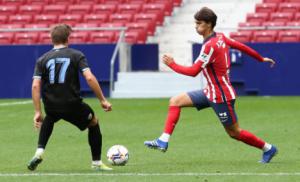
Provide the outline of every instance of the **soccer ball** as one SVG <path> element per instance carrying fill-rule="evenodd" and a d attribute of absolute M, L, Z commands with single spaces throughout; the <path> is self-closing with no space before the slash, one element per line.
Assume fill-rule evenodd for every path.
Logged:
<path fill-rule="evenodd" d="M 107 152 L 107 158 L 109 163 L 113 165 L 118 165 L 123 166 L 128 162 L 129 156 L 128 149 L 122 145 L 113 145 Z"/>

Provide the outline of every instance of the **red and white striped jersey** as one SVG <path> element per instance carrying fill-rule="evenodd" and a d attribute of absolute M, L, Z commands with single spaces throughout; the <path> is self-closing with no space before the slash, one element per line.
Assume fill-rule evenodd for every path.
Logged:
<path fill-rule="evenodd" d="M 249 47 L 243 44 L 233 40 L 226 37 L 221 33 L 214 33 L 205 40 L 204 40 L 202 48 L 200 53 L 193 66 L 189 67 L 181 66 L 174 62 L 169 65 L 173 70 L 179 73 L 191 76 L 195 76 L 201 71 L 202 71 L 207 81 L 207 86 L 204 91 L 209 100 L 215 103 L 220 103 L 232 100 L 236 98 L 236 93 L 230 81 L 229 75 L 231 63 L 230 59 L 229 50 L 230 47 L 238 49 L 244 52 L 260 61 L 263 61 L 263 58 L 255 51 Z"/>

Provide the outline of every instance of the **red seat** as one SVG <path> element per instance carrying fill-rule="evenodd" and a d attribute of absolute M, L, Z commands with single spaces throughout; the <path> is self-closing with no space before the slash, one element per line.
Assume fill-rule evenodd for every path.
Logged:
<path fill-rule="evenodd" d="M 135 4 L 145 4 L 151 1 L 149 0 L 128 0 L 128 3 Z"/>
<path fill-rule="evenodd" d="M 134 14 L 139 13 L 141 9 L 141 5 L 139 4 L 120 4 L 118 7 L 118 8 L 117 12 L 120 13 L 124 14 L 125 13 L 129 13 Z"/>
<path fill-rule="evenodd" d="M 68 8 L 68 13 L 73 14 L 87 14 L 91 13 L 91 5 L 80 4 L 82 5 L 76 4 L 78 5 L 70 5 Z"/>
<path fill-rule="evenodd" d="M 5 5 L 12 5 L 17 6 L 22 5 L 26 3 L 26 0 L 2 0 L 2 4 Z"/>
<path fill-rule="evenodd" d="M 104 31 L 102 32 L 91 32 L 90 37 L 90 42 L 95 43 L 114 43 L 115 41 L 115 32 L 109 31 Z"/>
<path fill-rule="evenodd" d="M 154 4 L 161 6 L 163 5 L 164 11 L 164 15 L 169 16 L 172 14 L 173 8 L 173 0 L 151 0 L 149 1 L 153 3 L 150 4 L 156 5 Z"/>
<path fill-rule="evenodd" d="M 0 8 L 0 15 L 12 15 L 16 14 L 17 8 L 16 6 L 8 5 L 1 5 Z"/>
<path fill-rule="evenodd" d="M 52 0 L 52 4 L 59 5 L 68 5 L 76 3 L 76 0 Z"/>
<path fill-rule="evenodd" d="M 284 0 L 263 0 L 264 3 L 279 3 L 284 2 Z"/>
<path fill-rule="evenodd" d="M 27 4 L 30 5 L 48 5 L 49 4 L 51 0 L 27 0 Z"/>
<path fill-rule="evenodd" d="M 0 28 L 3 29 L 17 29 L 25 27 L 21 24 L 0 24 Z"/>
<path fill-rule="evenodd" d="M 70 36 L 69 41 L 71 43 L 85 43 L 89 41 L 89 32 L 83 32 L 79 31 L 81 32 L 72 32 Z"/>
<path fill-rule="evenodd" d="M 7 22 L 8 18 L 8 16 L 4 15 L 0 15 L 0 24 L 5 24 Z"/>
<path fill-rule="evenodd" d="M 132 21 L 133 17 L 133 15 L 131 14 L 112 14 L 111 16 L 110 14 L 109 20 L 110 22 L 115 23 L 127 23 Z"/>
<path fill-rule="evenodd" d="M 295 21 L 300 21 L 300 12 L 299 12 L 295 14 L 294 22 Z"/>
<path fill-rule="evenodd" d="M 104 0 L 104 3 L 109 4 L 117 4 L 115 5 L 119 4 L 126 3 L 126 0 Z"/>
<path fill-rule="evenodd" d="M 150 24 L 149 26 L 151 27 L 157 25 L 155 24 L 159 24 L 157 20 L 157 15 L 155 14 L 147 14 L 142 13 L 134 15 L 134 22 L 146 22 Z"/>
<path fill-rule="evenodd" d="M 300 42 L 300 31 L 298 30 L 294 31 L 280 31 L 278 35 L 278 42 Z"/>
<path fill-rule="evenodd" d="M 113 4 L 101 4 L 99 5 L 94 5 L 93 8 L 92 12 L 96 14 L 114 14 L 112 13 L 116 12 L 117 8 L 117 5 Z"/>
<path fill-rule="evenodd" d="M 40 33 L 38 41 L 39 44 L 52 44 L 51 36 L 50 33 Z"/>
<path fill-rule="evenodd" d="M 269 14 L 267 13 L 248 13 L 247 16 L 247 22 L 263 22 L 268 20 L 269 16 Z"/>
<path fill-rule="evenodd" d="M 292 20 L 294 16 L 294 14 L 292 13 L 272 13 L 270 17 L 270 20 L 276 22 L 287 22 Z"/>
<path fill-rule="evenodd" d="M 281 27 L 285 26 L 286 22 L 264 22 L 263 21 L 262 26 L 271 27 Z"/>
<path fill-rule="evenodd" d="M 156 14 L 157 16 L 157 23 L 158 25 L 162 25 L 164 20 L 164 5 L 159 6 L 161 5 L 148 4 L 144 4 L 142 8 L 142 12 L 148 14 Z"/>
<path fill-rule="evenodd" d="M 80 23 L 82 20 L 82 15 L 76 14 L 69 14 L 65 15 L 60 15 L 58 19 L 59 24 L 60 23 L 64 23 L 72 26 L 77 23 Z"/>
<path fill-rule="evenodd" d="M 127 23 L 126 25 L 127 29 L 126 31 L 130 32 L 134 31 L 143 32 L 147 35 L 147 34 L 151 35 L 152 34 L 147 32 L 149 32 L 149 24 L 147 23 L 138 23 L 134 22 L 136 23 Z"/>
<path fill-rule="evenodd" d="M 63 14 L 66 12 L 66 5 L 48 5 L 44 6 L 44 8 L 43 13 L 46 14 L 54 14 L 58 15 Z"/>
<path fill-rule="evenodd" d="M 290 21 L 292 22 L 288 22 L 287 21 L 286 26 L 293 27 L 300 27 L 300 22 L 298 21 Z"/>
<path fill-rule="evenodd" d="M 103 3 L 103 0 L 79 0 L 78 3 L 83 4 L 89 4 L 90 5 L 99 4 Z"/>
<path fill-rule="evenodd" d="M 28 33 L 17 33 L 15 34 L 14 43 L 17 44 L 34 44 L 38 42 L 39 33 L 35 32 L 30 32 Z"/>
<path fill-rule="evenodd" d="M 241 32 L 234 32 L 230 33 L 230 37 L 235 40 L 241 42 L 250 42 L 252 37 L 252 31 L 243 31 Z"/>
<path fill-rule="evenodd" d="M 25 6 L 20 6 L 19 9 L 19 14 L 23 14 L 32 15 L 40 14 L 42 10 L 42 6 L 40 5 L 23 5 Z"/>
<path fill-rule="evenodd" d="M 300 3 L 300 0 L 285 0 L 285 2 L 296 3 Z"/>
<path fill-rule="evenodd" d="M 256 11 L 258 13 L 268 13 L 275 12 L 277 8 L 277 4 L 275 3 L 263 3 L 259 4 L 256 4 L 255 12 Z"/>
<path fill-rule="evenodd" d="M 173 3 L 173 5 L 179 7 L 177 6 L 181 6 L 182 2 L 182 0 L 174 0 Z"/>
<path fill-rule="evenodd" d="M 142 31 L 132 30 L 134 31 L 127 31 L 125 34 L 125 41 L 130 43 L 145 44 L 147 39 L 147 35 L 146 32 Z"/>
<path fill-rule="evenodd" d="M 281 12 L 289 12 L 291 13 L 300 12 L 300 2 L 298 3 L 283 3 L 279 4 L 279 8 L 278 11 Z"/>
<path fill-rule="evenodd" d="M 248 30 L 254 27 L 258 27 L 261 26 L 261 22 L 241 22 L 243 23 L 239 23 L 238 26 L 241 27 L 237 30 L 239 31 Z"/>
<path fill-rule="evenodd" d="M 42 29 L 47 28 L 50 26 L 47 24 L 28 24 L 24 25 L 24 28 L 37 29 L 44 28 Z M 47 31 L 49 30 L 45 30 L 43 31 Z"/>
<path fill-rule="evenodd" d="M 106 14 L 88 14 L 90 15 L 85 15 L 83 19 L 85 20 L 82 20 L 86 23 L 103 23 L 108 21 L 108 15 Z"/>
<path fill-rule="evenodd" d="M 27 24 L 32 22 L 32 16 L 30 15 L 11 15 L 13 16 L 9 16 L 9 23 L 14 24 Z"/>
<path fill-rule="evenodd" d="M 99 24 L 97 23 L 78 23 L 73 26 L 76 28 L 94 28 L 99 26 Z"/>
<path fill-rule="evenodd" d="M 1 45 L 10 44 L 13 42 L 14 34 L 15 33 L 9 32 L 0 32 L 0 43 Z"/>
<path fill-rule="evenodd" d="M 253 33 L 253 37 L 252 41 L 255 42 L 264 42 L 266 43 L 271 42 L 275 42 L 277 37 L 278 32 L 276 31 L 256 31 Z"/>
<path fill-rule="evenodd" d="M 35 15 L 34 18 L 34 23 L 47 24 L 53 24 L 57 23 L 58 18 L 57 15 Z"/>

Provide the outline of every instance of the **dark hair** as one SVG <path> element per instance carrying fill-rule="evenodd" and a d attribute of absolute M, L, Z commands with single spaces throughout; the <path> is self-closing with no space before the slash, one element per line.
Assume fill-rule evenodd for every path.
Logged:
<path fill-rule="evenodd" d="M 196 12 L 194 16 L 195 20 L 200 21 L 205 21 L 207 23 L 211 23 L 212 27 L 212 30 L 215 26 L 217 21 L 217 15 L 210 9 L 206 7 L 201 8 L 198 12 Z"/>
<path fill-rule="evenodd" d="M 55 44 L 64 44 L 68 42 L 68 39 L 72 31 L 72 29 L 69 25 L 65 24 L 59 24 L 55 26 L 51 29 L 51 35 L 52 43 Z"/>

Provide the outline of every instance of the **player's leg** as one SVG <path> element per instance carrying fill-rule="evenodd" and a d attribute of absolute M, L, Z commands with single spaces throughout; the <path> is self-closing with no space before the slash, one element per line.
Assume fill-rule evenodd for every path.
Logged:
<path fill-rule="evenodd" d="M 263 150 L 264 153 L 261 162 L 266 163 L 268 163 L 277 152 L 277 151 L 276 147 L 270 144 L 255 136 L 255 135 L 248 131 L 240 128 L 238 122 L 237 123 L 237 118 L 234 107 L 234 101 L 229 102 L 220 104 L 215 104 L 214 109 L 218 115 L 220 120 L 229 136 L 239 141 L 245 142 L 244 143 L 257 148 Z"/>
<path fill-rule="evenodd" d="M 99 125 L 98 120 L 95 116 L 94 112 L 91 107 L 87 104 L 85 103 L 81 103 L 79 107 L 75 109 L 74 108 L 74 112 L 65 114 L 63 117 L 63 119 L 71 123 L 77 127 L 82 131 L 88 128 L 88 141 L 90 146 L 92 157 L 92 168 L 100 170 L 113 170 L 101 162 L 102 141 L 102 136 Z"/>
<path fill-rule="evenodd" d="M 34 156 L 28 164 L 27 166 L 29 170 L 35 170 L 38 165 L 38 164 L 42 162 L 42 156 L 44 152 L 46 146 L 51 135 L 53 130 L 54 124 L 58 119 L 49 115 L 46 115 L 46 117 L 44 119 L 40 130 L 38 142 L 38 146 L 37 148 Z"/>
<path fill-rule="evenodd" d="M 151 141 L 145 141 L 144 143 L 147 147 L 151 148 L 158 149 L 164 152 L 167 150 L 170 137 L 171 136 L 178 121 L 180 116 L 181 108 L 186 107 L 197 107 L 198 110 L 202 109 L 209 106 L 208 100 L 207 99 L 202 90 L 198 90 L 196 91 L 189 92 L 187 93 L 183 93 L 171 98 L 169 102 L 169 109 L 166 121 L 165 122 L 164 132 L 162 134 L 158 139 Z"/>

